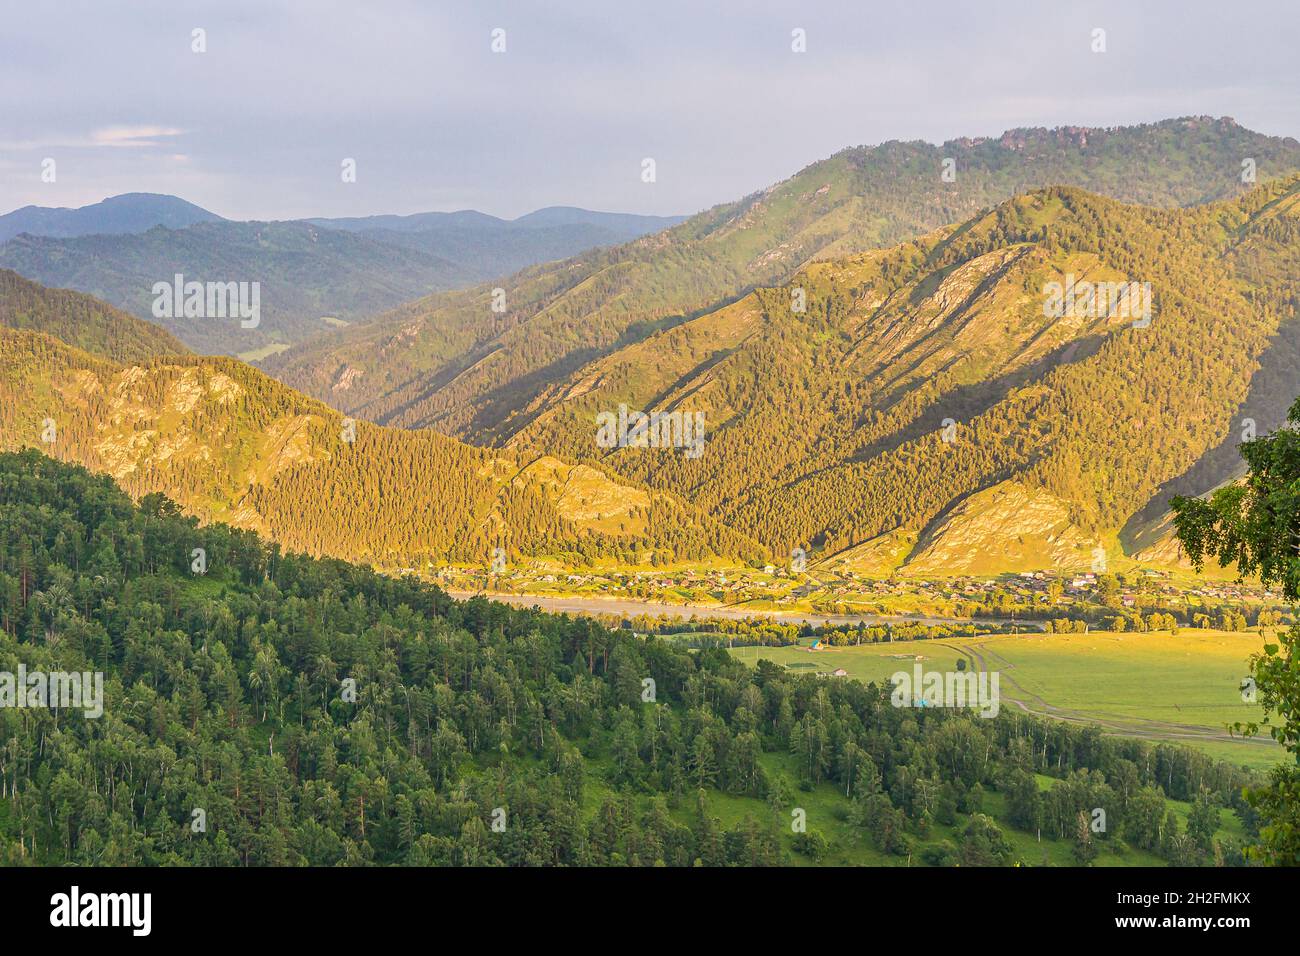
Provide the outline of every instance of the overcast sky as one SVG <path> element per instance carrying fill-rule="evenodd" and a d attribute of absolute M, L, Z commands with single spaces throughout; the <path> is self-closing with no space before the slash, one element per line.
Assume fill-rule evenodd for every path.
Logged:
<path fill-rule="evenodd" d="M 690 213 L 750 193 L 846 146 L 903 138 L 939 142 L 962 135 L 994 135 L 1015 126 L 1120 125 L 1190 114 L 1227 115 L 1262 133 L 1300 136 L 1300 58 L 1294 53 L 1300 7 L 1294 0 L 1087 3 L 1050 0 L 781 2 L 760 0 L 461 0 L 457 2 L 293 0 L 0 1 L 0 213 L 25 204 L 77 206 L 127 191 L 171 192 L 228 217 L 266 219 L 474 208 L 509 218 L 548 204 L 658 214 Z M 342 183 L 340 163 L 356 159 L 357 182 Z M 656 183 L 640 180 L 644 157 L 656 159 Z M 191 52 L 193 29 L 206 30 L 206 53 Z M 56 159 L 56 182 L 41 182 L 41 162 Z M 1094 27 L 1106 30 L 1106 53 L 1092 53 Z M 792 52 L 791 30 L 805 30 L 807 52 Z M 505 29 L 506 52 L 491 52 L 493 29 Z"/>

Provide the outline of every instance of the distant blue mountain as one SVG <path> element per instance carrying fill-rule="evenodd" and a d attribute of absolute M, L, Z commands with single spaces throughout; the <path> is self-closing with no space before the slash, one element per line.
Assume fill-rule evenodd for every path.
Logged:
<path fill-rule="evenodd" d="M 596 247 L 616 245 L 675 224 L 680 218 L 601 213 L 569 207 L 543 209 L 511 221 L 472 210 L 347 218 L 252 222 L 230 221 L 174 196 L 133 192 L 78 209 L 26 207 L 0 217 L 0 266 L 44 285 L 86 292 L 141 318 L 151 320 L 152 286 L 179 273 L 199 279 L 258 281 L 262 285 L 265 320 L 255 329 L 242 329 L 239 324 L 165 320 L 161 323 L 197 352 L 255 354 L 310 338 L 342 322 L 355 322 L 436 291 L 463 287 L 510 274 L 537 263 L 568 258 Z"/>
<path fill-rule="evenodd" d="M 418 232 L 436 229 L 457 228 L 507 228 L 510 222 L 475 210 L 462 210 L 453 212 L 430 212 L 405 215 L 386 214 L 360 217 L 316 218 L 305 220 L 315 225 L 347 231 L 360 232 L 381 229 L 402 232 Z"/>
<path fill-rule="evenodd" d="M 555 206 L 539 209 L 510 221 L 473 210 L 359 217 L 309 219 L 313 224 L 350 231 L 367 231 L 379 229 L 406 232 L 420 232 L 461 228 L 492 230 L 510 230 L 581 226 L 610 231 L 628 239 L 669 228 L 684 220 L 685 216 L 656 216 L 593 211 L 571 206 Z"/>
<path fill-rule="evenodd" d="M 0 243 L 24 233 L 50 238 L 71 238 L 90 235 L 115 235 L 141 233 L 160 225 L 170 229 L 181 229 L 197 223 L 223 220 L 220 216 L 174 196 L 148 193 L 128 193 L 106 199 L 98 203 L 77 208 L 27 206 L 0 216 Z"/>
<path fill-rule="evenodd" d="M 686 216 L 656 216 L 592 211 L 576 207 L 564 206 L 553 206 L 536 210 L 512 221 L 513 226 L 530 228 L 579 225 L 595 226 L 622 233 L 631 233 L 633 237 L 659 231 L 668 228 L 685 220 Z"/>
<path fill-rule="evenodd" d="M 345 218 L 322 218 L 307 220 L 317 226 L 360 234 L 373 241 L 423 252 L 460 265 L 467 280 L 479 281 L 507 275 L 534 264 L 569 258 L 594 248 L 616 245 L 669 228 L 685 218 L 599 212 L 573 207 L 543 208 L 510 221 L 472 210 Z"/>

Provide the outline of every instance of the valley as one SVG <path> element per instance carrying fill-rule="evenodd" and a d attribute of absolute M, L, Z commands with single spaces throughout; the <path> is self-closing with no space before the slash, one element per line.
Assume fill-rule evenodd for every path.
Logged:
<path fill-rule="evenodd" d="M 728 616 L 745 614 L 789 616 L 816 614 L 845 623 L 872 616 L 909 616 L 958 621 L 1001 619 L 1009 622 L 1014 614 L 1027 624 L 1057 619 L 1099 620 L 1109 617 L 1140 629 L 1149 614 L 1172 614 L 1189 626 L 1228 613 L 1256 618 L 1260 613 L 1286 615 L 1286 607 L 1277 592 L 1224 574 L 1204 576 L 1136 566 L 1126 572 L 1065 575 L 1039 571 L 988 577 L 949 576 L 931 579 L 898 576 L 878 577 L 822 568 L 803 573 L 773 566 L 689 566 L 649 571 L 637 568 L 568 568 L 541 562 L 534 565 L 506 567 L 448 565 L 419 568 L 385 567 L 387 573 L 418 576 L 454 593 L 488 593 L 505 598 L 541 598 L 599 605 L 604 601 L 650 603 L 678 614 L 719 611 Z"/>
<path fill-rule="evenodd" d="M 693 621 L 697 620 L 750 621 L 757 619 L 770 619 L 783 624 L 808 625 L 815 627 L 854 625 L 860 623 L 879 624 L 893 619 L 889 616 L 866 614 L 819 614 L 794 610 L 773 609 L 749 604 L 731 606 L 693 603 L 673 604 L 614 597 L 559 596 L 552 594 L 526 592 L 466 591 L 448 589 L 447 593 L 458 600 L 479 596 L 518 607 L 537 608 L 547 612 L 634 621 L 639 619 Z M 909 615 L 903 623 L 936 624 L 952 624 L 967 623 L 961 619 L 914 615 Z M 1010 623 L 998 621 L 988 623 Z"/>
<path fill-rule="evenodd" d="M 1286 773 L 1289 751 L 1261 724 L 1279 698 L 1243 690 L 1295 625 L 1295 580 L 1233 540 L 1212 509 L 1264 501 L 1263 538 L 1288 541 L 1291 502 L 1259 490 L 1290 466 L 1288 420 L 1300 425 L 1300 144 L 1204 116 L 1130 127 L 1029 129 L 935 145 L 894 141 L 840 151 L 758 192 L 684 219 L 550 207 L 509 221 L 472 212 L 234 222 L 172 197 L 125 197 L 74 210 L 25 207 L 0 221 L 0 656 L 21 665 L 104 672 L 111 732 L 146 757 L 106 766 L 95 725 L 0 711 L 0 724 L 20 746 L 0 754 L 0 773 L 30 789 L 0 800 L 0 848 L 11 862 L 68 865 L 1065 865 L 1245 864 L 1247 847 L 1273 839 L 1245 794 Z M 261 281 L 266 317 L 154 315 L 146 291 L 220 268 Z M 992 711 L 903 691 L 890 678 L 917 665 L 953 681 L 997 682 Z M 169 827 L 200 801 L 220 823 L 213 841 L 178 839 Z M 1110 834 L 1079 823 L 1099 806 L 1116 814 Z M 1266 175 L 1238 179 L 1243 150 Z M 507 805 L 518 830 L 488 827 Z M 106 799 L 87 772 L 117 781 Z M 952 153 L 960 178 L 937 178 Z M 1277 441 L 1279 460 L 1249 458 Z"/>

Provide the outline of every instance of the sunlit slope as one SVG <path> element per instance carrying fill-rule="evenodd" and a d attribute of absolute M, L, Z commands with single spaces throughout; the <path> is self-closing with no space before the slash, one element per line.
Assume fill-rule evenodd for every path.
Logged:
<path fill-rule="evenodd" d="M 556 557 L 577 565 L 603 556 L 635 562 L 703 559 L 718 554 L 758 556 L 756 547 L 710 521 L 671 494 L 626 486 L 598 469 L 474 448 L 433 432 L 412 432 L 344 421 L 342 415 L 232 359 L 175 356 L 125 366 L 97 358 L 40 333 L 0 329 L 0 444 L 7 448 L 30 446 L 111 475 L 135 497 L 160 491 L 203 520 L 220 520 L 264 533 L 288 549 L 401 566 L 448 560 L 488 566 L 497 547 L 508 561 L 527 556 Z"/>
<path fill-rule="evenodd" d="M 189 350 L 177 339 L 162 328 L 129 315 L 91 296 L 65 289 L 49 289 L 8 270 L 0 269 L 0 326 L 44 332 L 95 355 L 117 361 L 130 362 L 158 356 L 187 354 Z"/>
<path fill-rule="evenodd" d="M 1002 204 L 983 215 L 894 248 L 807 266 L 783 286 L 767 288 L 612 352 L 548 386 L 526 410 L 527 423 L 508 440 L 512 448 L 599 460 L 621 473 L 681 494 L 782 554 L 798 546 L 831 555 L 897 534 L 918 543 L 903 569 L 928 575 L 1092 566 L 1097 547 L 1121 559 L 1116 536 L 1135 514 L 1159 520 L 1172 489 L 1206 490 L 1232 475 L 1244 420 L 1272 428 L 1300 388 L 1294 360 L 1297 180 L 1291 178 L 1231 201 L 1181 211 L 1131 206 L 1069 188 L 1043 189 Z M 663 452 L 601 449 L 593 441 L 595 415 L 619 407 L 703 412 L 709 425 L 708 452 L 697 459 Z M 1052 309 L 1047 290 L 1075 282 L 1150 289 L 1150 322 L 1137 307 Z"/>
<path fill-rule="evenodd" d="M 1300 169 L 1300 143 L 1257 135 L 1226 119 L 1186 118 L 1144 126 L 1114 129 L 1013 130 L 996 139 L 955 140 L 940 146 L 895 142 L 846 150 L 746 199 L 710 209 L 666 231 L 618 247 L 535 268 L 464 292 L 440 294 L 409 304 L 375 321 L 285 353 L 267 362 L 273 375 L 333 405 L 374 420 L 410 427 L 433 426 L 481 444 L 501 444 L 526 425 L 545 392 L 592 362 L 759 287 L 783 282 L 811 261 L 882 248 L 951 223 L 1034 187 L 1067 183 L 1133 202 L 1176 207 L 1231 196 L 1248 188 L 1240 181 L 1241 156 L 1256 157 L 1261 180 Z M 941 177 L 944 158 L 953 158 L 957 177 L 949 183 Z"/>

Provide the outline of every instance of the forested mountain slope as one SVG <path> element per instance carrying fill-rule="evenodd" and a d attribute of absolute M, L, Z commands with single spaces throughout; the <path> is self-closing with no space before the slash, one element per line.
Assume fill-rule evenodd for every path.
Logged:
<path fill-rule="evenodd" d="M 352 322 L 434 290 L 454 287 L 463 278 L 455 265 L 421 251 L 382 244 L 366 237 L 298 222 L 258 223 L 218 221 L 199 223 L 183 229 L 154 228 L 138 234 L 52 238 L 23 235 L 0 246 L 0 264 L 46 286 L 74 288 L 96 296 L 129 313 L 159 323 L 198 352 L 244 354 L 308 338 L 332 328 L 323 318 Z M 155 283 L 173 283 L 176 273 L 187 281 L 259 283 L 260 313 L 255 327 L 246 327 L 234 318 L 154 316 Z"/>
<path fill-rule="evenodd" d="M 0 326 L 44 332 L 97 356 L 121 362 L 133 362 L 157 356 L 186 354 L 189 350 L 178 340 L 160 327 L 133 317 L 88 295 L 68 290 L 46 288 L 11 271 L 0 269 Z"/>
<path fill-rule="evenodd" d="M 1241 198 L 1178 210 L 1131 206 L 1068 187 L 1040 189 L 891 249 L 811 263 L 782 286 L 764 288 L 616 349 L 539 388 L 532 402 L 514 411 L 504 448 L 480 450 L 436 434 L 359 425 L 356 445 L 341 441 L 342 416 L 231 360 L 183 359 L 107 364 L 33 334 L 3 337 L 6 441 L 37 445 L 47 416 L 60 424 L 59 454 L 114 474 L 135 494 L 165 490 L 196 514 L 262 530 L 288 546 L 402 567 L 430 559 L 483 562 L 492 549 L 574 563 L 769 559 L 801 548 L 851 567 L 931 576 L 1094 566 L 1099 548 L 1119 557 L 1119 542 L 1163 564 L 1174 558 L 1144 529 L 1158 528 L 1170 493 L 1200 493 L 1233 476 L 1233 448 L 1247 422 L 1260 431 L 1272 427 L 1296 391 L 1299 176 L 1262 185 Z M 625 407 L 702 415 L 708 433 L 704 452 L 599 446 L 595 416 Z M 1046 289 L 1073 283 L 1150 290 L 1150 322 L 1134 322 L 1141 301 L 1050 308 Z"/>
<path fill-rule="evenodd" d="M 502 443 L 527 422 L 531 406 L 548 387 L 603 356 L 690 319 L 756 287 L 782 282 L 814 259 L 835 258 L 894 244 L 949 224 L 1034 187 L 1065 183 L 1133 202 L 1173 207 L 1199 203 L 1243 192 L 1242 161 L 1252 158 L 1260 180 L 1300 170 L 1300 142 L 1261 136 L 1228 120 L 1199 117 L 1117 129 L 1012 130 L 997 139 L 957 140 L 941 145 L 895 142 L 843 151 L 760 193 L 697 215 L 672 229 L 619 247 L 527 270 L 499 282 L 411 303 L 360 327 L 347 329 L 270 360 L 267 367 L 277 378 L 345 410 L 382 423 L 436 427 L 480 444 Z M 944 159 L 953 159 L 954 181 L 943 179 Z"/>
<path fill-rule="evenodd" d="M 767 662 L 752 670 L 718 649 L 698 651 L 578 619 L 513 609 L 479 599 L 458 604 L 433 587 L 334 561 L 299 557 L 224 524 L 201 527 L 157 494 L 135 504 L 106 478 L 29 452 L 0 455 L 0 669 L 102 674 L 100 714 L 49 707 L 0 709 L 0 861 L 7 865 L 464 865 L 759 866 L 798 862 L 962 866 L 1104 863 L 1240 864 L 1258 821 L 1240 794 L 1249 775 L 1183 747 L 1150 744 L 1004 710 L 991 720 L 964 709 L 892 707 L 887 688 L 791 673 Z M 1079 827 L 1099 806 L 1107 812 L 1103 833 Z M 192 570 L 195 548 L 208 555 L 203 574 Z M 794 833 L 790 820 L 802 810 L 807 831 Z M 1225 822 L 1234 810 L 1242 823 L 1230 837 Z"/>
<path fill-rule="evenodd" d="M 260 531 L 287 548 L 398 567 L 422 566 L 427 561 L 456 561 L 488 567 L 498 547 L 509 561 L 524 556 L 550 556 L 576 565 L 600 558 L 642 561 L 704 560 L 716 554 L 758 557 L 761 550 L 672 496 L 627 486 L 590 467 L 575 468 L 553 458 L 479 449 L 432 432 L 413 432 L 345 422 L 337 412 L 232 359 L 174 356 L 125 365 L 97 358 L 40 333 L 0 328 L 0 447 L 32 446 L 113 476 L 134 496 L 163 491 L 193 515 Z"/>
<path fill-rule="evenodd" d="M 1230 476 L 1232 449 L 1248 417 L 1262 430 L 1274 425 L 1300 387 L 1295 361 L 1300 177 L 1260 187 L 1241 199 L 1176 211 L 1138 207 L 1063 187 L 1020 196 L 968 221 L 887 251 L 811 264 L 782 287 L 767 288 L 616 350 L 552 384 L 518 414 L 510 446 L 602 461 L 618 472 L 686 497 L 782 554 L 797 546 L 832 553 L 869 544 L 880 535 L 920 537 L 907 565 L 915 573 L 975 573 L 1046 565 L 1087 567 L 1133 514 L 1162 507 L 1172 488 L 1204 491 Z M 604 449 L 595 445 L 595 415 L 620 407 L 701 412 L 709 424 L 707 452 L 696 458 L 652 448 Z M 1144 324 L 1126 302 L 1054 308 L 1047 290 L 1072 284 L 1134 291 L 1149 282 L 1152 314 Z"/>

